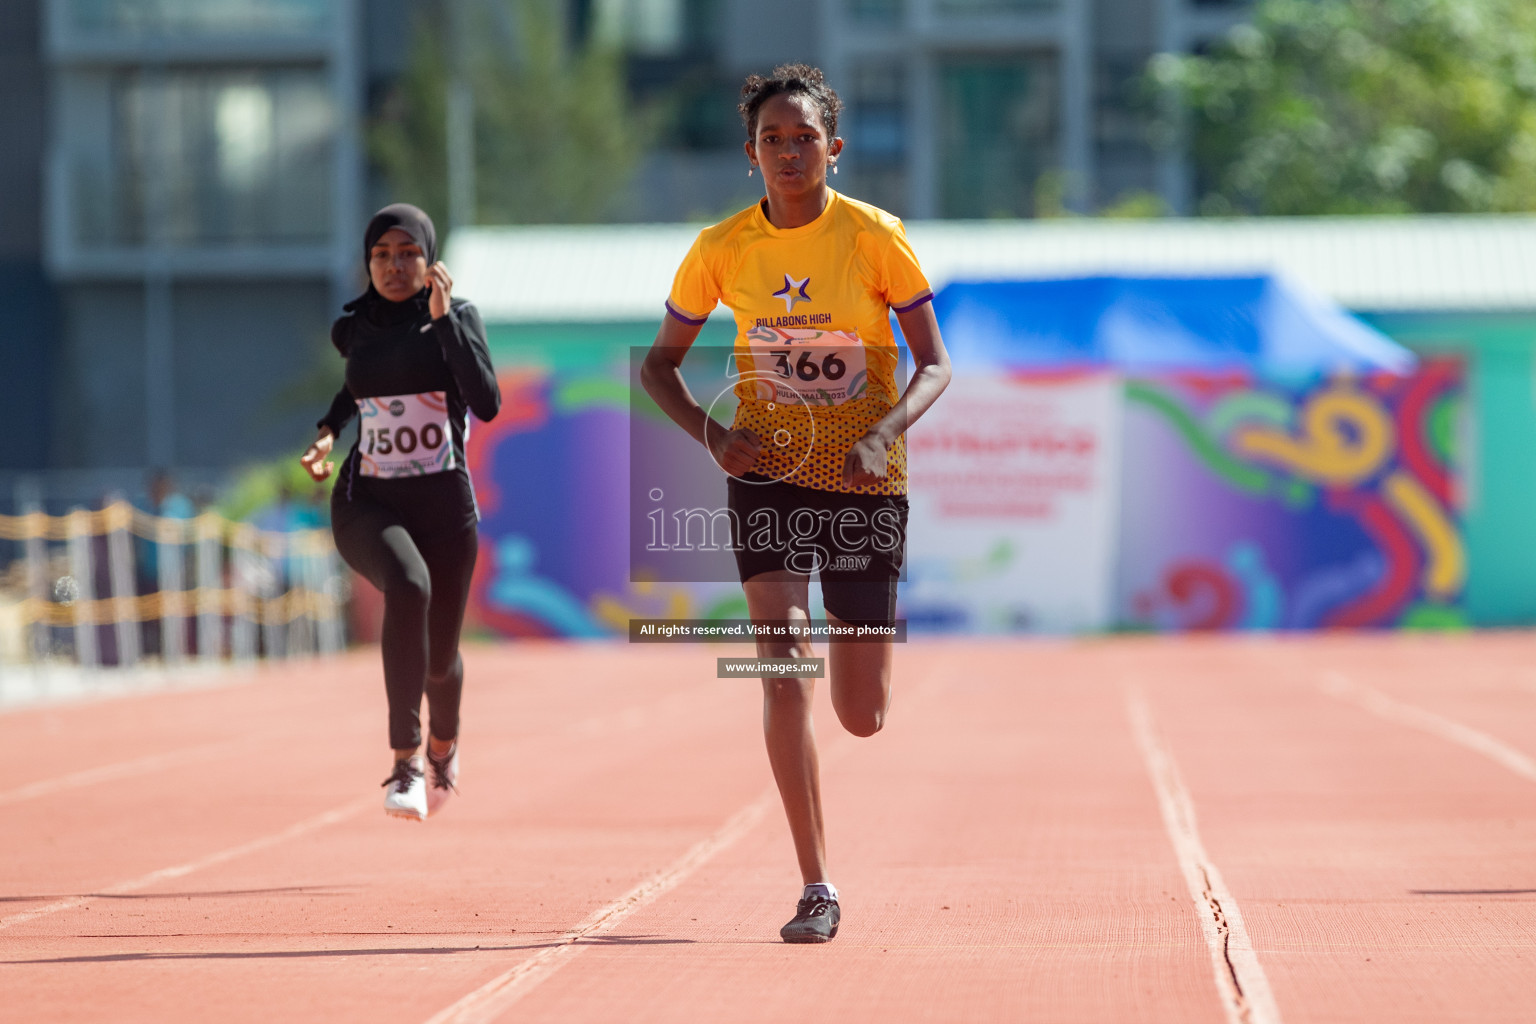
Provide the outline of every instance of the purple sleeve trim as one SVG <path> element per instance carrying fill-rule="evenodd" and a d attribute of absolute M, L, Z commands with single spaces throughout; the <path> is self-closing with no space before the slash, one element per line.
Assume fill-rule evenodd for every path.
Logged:
<path fill-rule="evenodd" d="M 892 309 L 899 314 L 903 314 L 914 310 L 923 304 L 932 301 L 934 296 L 930 291 L 902 306 L 892 306 Z"/>
<path fill-rule="evenodd" d="M 697 318 L 692 317 L 680 311 L 668 301 L 665 305 L 667 312 L 676 319 L 691 326 L 700 326 L 706 323 L 708 316 Z"/>

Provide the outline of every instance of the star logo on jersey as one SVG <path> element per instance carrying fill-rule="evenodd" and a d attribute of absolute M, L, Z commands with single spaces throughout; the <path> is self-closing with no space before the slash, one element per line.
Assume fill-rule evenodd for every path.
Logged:
<path fill-rule="evenodd" d="M 784 278 L 785 283 L 782 289 L 773 293 L 774 297 L 783 299 L 786 306 L 786 313 L 792 313 L 797 303 L 812 301 L 807 290 L 809 282 L 809 276 L 803 279 L 797 280 L 785 273 Z"/>

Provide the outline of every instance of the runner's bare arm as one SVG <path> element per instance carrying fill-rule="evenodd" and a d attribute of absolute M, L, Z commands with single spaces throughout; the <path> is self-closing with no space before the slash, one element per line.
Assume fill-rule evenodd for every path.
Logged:
<path fill-rule="evenodd" d="M 656 338 L 642 365 L 641 380 L 646 391 L 662 410 L 691 436 L 709 449 L 716 461 L 731 475 L 739 476 L 752 469 L 760 449 L 760 439 L 751 431 L 728 429 L 710 417 L 689 392 L 680 371 L 680 366 L 703 325 L 686 324 L 669 314 L 663 321 Z"/>
<path fill-rule="evenodd" d="M 934 402 L 946 388 L 952 376 L 951 366 L 930 301 L 896 316 L 914 361 L 914 372 L 903 395 L 893 408 L 866 433 L 850 450 L 845 460 L 843 482 L 845 486 L 869 486 L 884 480 L 886 473 L 886 451 Z"/>

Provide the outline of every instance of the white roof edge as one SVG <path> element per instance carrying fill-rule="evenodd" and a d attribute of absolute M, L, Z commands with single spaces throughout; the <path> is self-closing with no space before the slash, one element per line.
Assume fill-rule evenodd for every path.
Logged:
<path fill-rule="evenodd" d="M 1277 273 L 1291 278 L 1351 309 L 1365 311 L 1536 311 L 1536 215 L 1440 215 L 1434 216 L 1305 218 L 1001 221 L 910 221 L 905 227 L 935 290 L 954 280 L 1021 279 L 1111 274 L 1170 275 Z M 469 227 L 455 232 L 443 257 L 455 274 L 455 291 L 474 300 L 490 322 L 610 322 L 659 319 L 675 269 L 703 225 L 695 224 Z"/>

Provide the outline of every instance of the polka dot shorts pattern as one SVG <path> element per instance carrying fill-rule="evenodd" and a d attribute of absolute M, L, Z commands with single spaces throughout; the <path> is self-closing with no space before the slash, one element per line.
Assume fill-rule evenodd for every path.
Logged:
<path fill-rule="evenodd" d="M 746 399 L 738 406 L 732 428 L 753 430 L 763 445 L 752 471 L 767 477 L 818 490 L 871 495 L 906 495 L 907 487 L 905 439 L 900 437 L 887 453 L 887 476 L 883 482 L 870 486 L 843 487 L 842 468 L 848 451 L 888 409 L 884 408 L 861 408 L 868 400 L 832 409 L 811 409 Z"/>

